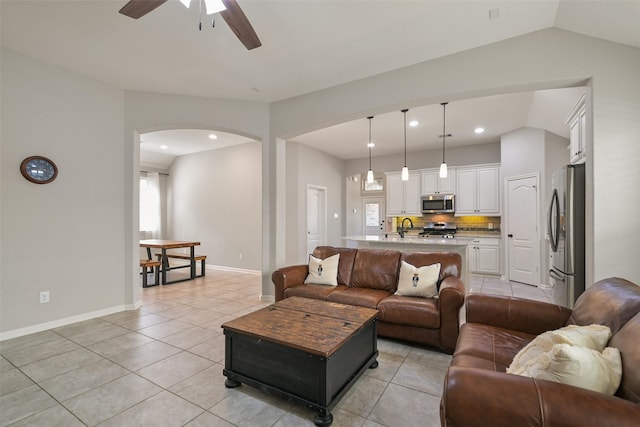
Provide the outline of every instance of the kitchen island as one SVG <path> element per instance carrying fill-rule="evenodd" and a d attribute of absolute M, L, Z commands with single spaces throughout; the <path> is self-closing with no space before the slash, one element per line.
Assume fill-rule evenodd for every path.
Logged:
<path fill-rule="evenodd" d="M 471 276 L 470 272 L 468 247 L 472 242 L 473 238 L 468 237 L 454 238 L 425 237 L 414 235 L 405 235 L 404 239 L 397 235 L 391 234 L 386 236 L 370 235 L 357 235 L 344 237 L 347 247 L 356 248 L 366 248 L 396 250 L 404 252 L 454 252 L 460 254 L 462 261 L 461 279 L 465 286 L 465 290 L 469 292 L 470 280 Z"/>

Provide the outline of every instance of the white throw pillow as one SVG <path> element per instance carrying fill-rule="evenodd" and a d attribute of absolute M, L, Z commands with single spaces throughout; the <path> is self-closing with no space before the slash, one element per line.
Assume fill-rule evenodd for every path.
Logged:
<path fill-rule="evenodd" d="M 586 347 L 601 352 L 605 347 L 612 334 L 608 326 L 594 324 L 586 326 L 571 325 L 555 330 L 545 332 L 537 337 L 517 353 L 512 362 L 505 372 L 519 375 L 524 366 L 531 360 L 536 358 L 541 354 L 550 351 L 555 344 L 566 344 Z"/>
<path fill-rule="evenodd" d="M 304 282 L 306 284 L 315 284 L 337 286 L 337 279 L 339 259 L 339 253 L 323 260 L 310 255 L 308 267 L 309 272 Z"/>
<path fill-rule="evenodd" d="M 397 290 L 395 294 L 403 296 L 413 296 L 429 298 L 433 297 L 437 295 L 437 282 L 439 277 L 441 264 L 438 263 L 418 268 L 402 260 L 400 271 Z"/>
<path fill-rule="evenodd" d="M 610 347 L 605 348 L 602 352 L 581 346 L 574 346 L 566 343 L 562 344 L 556 344 L 547 352 L 542 353 L 536 358 L 530 361 L 524 366 L 520 375 L 533 378 L 547 380 L 575 386 L 610 395 L 614 394 L 620 385 L 622 373 L 621 357 L 618 349 Z"/>

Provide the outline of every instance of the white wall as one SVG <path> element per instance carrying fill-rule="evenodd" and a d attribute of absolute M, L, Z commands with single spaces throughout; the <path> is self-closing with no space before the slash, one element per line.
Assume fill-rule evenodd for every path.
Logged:
<path fill-rule="evenodd" d="M 265 104 L 214 99 L 189 96 L 181 96 L 132 91 L 125 91 L 125 119 L 124 140 L 127 147 L 125 154 L 125 180 L 131 183 L 139 167 L 139 159 L 138 134 L 151 131 L 181 128 L 192 129 L 205 129 L 239 134 L 262 142 L 262 211 L 261 226 L 262 234 L 255 246 L 261 246 L 263 294 L 273 295 L 270 273 L 275 267 L 275 242 L 272 238 L 275 228 L 275 218 L 270 207 L 271 200 L 270 189 L 275 187 L 275 143 L 269 139 L 269 106 Z M 125 249 L 125 258 L 133 260 L 128 266 L 127 276 L 130 284 L 138 273 L 138 268 L 133 261 L 138 254 L 137 239 L 138 219 L 137 215 L 138 187 L 134 185 L 124 187 L 126 208 L 130 213 L 130 217 L 125 225 L 125 241 L 132 242 Z M 124 291 L 133 295 L 134 300 L 139 300 L 140 288 L 136 286 Z"/>
<path fill-rule="evenodd" d="M 587 153 L 587 219 L 591 239 L 587 263 L 593 265 L 593 279 L 619 275 L 640 284 L 640 265 L 635 254 L 639 245 L 640 198 L 636 188 L 640 180 L 640 68 L 640 49 L 625 46 L 552 28 L 268 105 L 192 97 L 131 92 L 119 90 L 2 49 L 2 175 L 1 262 L 2 332 L 138 301 L 140 292 L 137 260 L 138 132 L 177 128 L 199 128 L 235 132 L 262 141 L 262 270 L 263 294 L 273 293 L 269 277 L 288 240 L 281 237 L 276 219 L 285 214 L 286 187 L 275 171 L 285 166 L 284 150 L 276 151 L 276 141 L 349 120 L 398 109 L 493 94 L 591 84 L 593 105 L 593 145 Z M 43 186 L 30 185 L 16 171 L 20 160 L 33 152 L 50 155 L 62 169 L 56 182 Z M 47 283 L 53 295 L 49 306 L 36 305 L 41 283 Z M 98 275 L 91 263 L 97 255 L 109 268 Z M 38 266 L 34 269 L 32 259 L 34 245 L 38 245 Z M 101 230 L 108 230 L 96 244 L 96 222 Z M 74 257 L 75 272 L 70 273 L 66 262 Z M 624 209 L 610 209 L 624 199 Z M 97 167 L 86 159 L 99 159 Z M 65 303 L 57 305 L 60 293 Z"/>
<path fill-rule="evenodd" d="M 196 248 L 197 253 L 207 255 L 207 264 L 250 270 L 261 270 L 261 247 L 258 243 L 261 239 L 262 232 L 261 143 L 254 142 L 177 157 L 170 167 L 170 173 L 168 178 L 169 210 L 168 238 L 179 240 L 195 240 L 201 242 L 201 246 Z"/>
<path fill-rule="evenodd" d="M 327 206 L 327 245 L 343 246 L 344 226 L 344 194 L 345 188 L 344 161 L 296 142 L 287 142 L 287 195 L 287 216 L 288 220 L 286 226 L 287 240 L 286 263 L 306 263 L 308 259 L 306 243 L 306 207 L 307 185 L 313 185 L 326 187 Z M 338 219 L 334 218 L 334 213 L 338 214 Z"/>
<path fill-rule="evenodd" d="M 634 253 L 640 245 L 640 233 L 629 233 L 637 229 L 640 216 L 640 198 L 635 187 L 640 180 L 640 120 L 640 49 L 630 47 L 555 29 L 548 29 L 393 71 L 272 104 L 271 133 L 284 138 L 357 118 L 414 106 L 488 95 L 537 89 L 584 85 L 591 77 L 593 101 L 593 145 L 587 164 L 587 218 L 589 233 L 587 244 L 594 250 L 587 258 L 587 265 L 593 265 L 592 280 L 619 275 L 640 284 L 640 264 L 636 262 Z M 611 206 L 619 206 L 619 200 L 627 201 L 625 208 L 612 211 Z"/>
<path fill-rule="evenodd" d="M 123 255 L 125 215 L 123 193 L 125 184 L 123 130 L 123 91 L 3 49 L 1 79 L 2 94 L 1 199 L 0 331 L 2 339 L 84 318 L 132 307 L 133 301 L 125 297 L 125 259 Z M 20 161 L 31 155 L 43 155 L 54 161 L 59 169 L 58 178 L 50 184 L 40 185 L 27 182 L 19 172 Z M 39 304 L 39 291 L 50 290 L 50 303 Z"/>
<path fill-rule="evenodd" d="M 545 130 L 532 128 L 522 128 L 501 136 L 501 156 L 503 160 L 501 167 L 502 183 L 508 178 L 530 174 L 538 174 L 539 178 L 538 186 L 539 190 L 538 222 L 537 226 L 539 231 L 538 251 L 540 255 L 540 268 L 538 276 L 538 283 L 548 283 L 549 262 L 546 223 L 546 213 L 551 195 L 551 174 L 560 167 L 569 163 L 568 140 Z M 503 235 L 503 249 L 505 272 L 508 272 L 508 239 Z M 503 205 L 503 212 L 507 211 L 507 207 Z M 503 224 L 507 223 L 503 219 Z M 503 229 L 503 233 L 508 230 Z"/>

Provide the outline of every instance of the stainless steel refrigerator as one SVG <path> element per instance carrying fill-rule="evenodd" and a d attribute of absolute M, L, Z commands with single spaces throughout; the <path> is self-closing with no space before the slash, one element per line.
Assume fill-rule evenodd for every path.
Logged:
<path fill-rule="evenodd" d="M 576 299 L 585 289 L 585 169 L 584 164 L 564 166 L 552 175 L 552 194 L 548 211 L 548 227 L 551 255 L 550 276 L 557 280 L 565 281 L 566 291 L 566 306 L 573 308 Z"/>

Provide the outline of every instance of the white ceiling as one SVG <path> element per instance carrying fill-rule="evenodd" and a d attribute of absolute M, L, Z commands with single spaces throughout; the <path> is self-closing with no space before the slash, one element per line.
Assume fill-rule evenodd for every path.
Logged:
<path fill-rule="evenodd" d="M 140 164 L 145 167 L 164 169 L 168 169 L 170 165 L 176 157 L 199 152 L 223 148 L 255 141 L 251 139 L 240 135 L 223 132 L 195 129 L 176 129 L 161 131 L 149 132 L 141 135 L 140 140 Z M 212 139 L 210 136 L 216 136 Z"/>
<path fill-rule="evenodd" d="M 220 17 L 213 29 L 207 24 L 198 32 L 198 8 L 185 9 L 178 0 L 171 0 L 141 19 L 134 20 L 117 13 L 127 0 L 0 0 L 2 46 L 124 89 L 260 102 L 272 102 L 303 94 L 539 30 L 555 27 L 640 48 L 640 0 L 593 0 L 449 0 L 237 0 L 261 39 L 263 46 L 248 52 Z M 528 106 L 523 102 L 516 107 L 494 104 L 494 116 L 513 110 L 527 111 L 527 118 L 517 117 L 518 125 L 537 120 L 534 94 Z M 455 127 L 455 121 L 463 118 L 465 102 L 458 101 L 448 106 L 453 144 L 468 130 Z M 440 105 L 424 107 L 425 123 L 440 122 Z M 389 113 L 389 120 L 401 136 L 402 120 L 399 113 Z M 442 132 L 425 127 L 425 140 Z M 383 128 L 384 114 L 374 119 L 374 127 Z M 313 144 L 314 135 L 306 135 L 296 139 Z M 356 157 L 355 151 L 334 154 L 344 158 Z M 486 111 L 475 109 L 467 120 L 471 120 Z M 499 18 L 489 20 L 489 10 L 498 10 Z M 513 127 L 505 117 L 496 127 Z M 360 125 L 367 136 L 366 118 Z M 408 133 L 408 145 L 413 144 Z"/>

